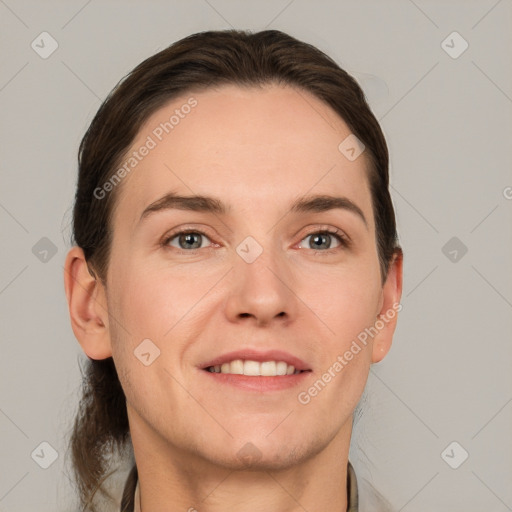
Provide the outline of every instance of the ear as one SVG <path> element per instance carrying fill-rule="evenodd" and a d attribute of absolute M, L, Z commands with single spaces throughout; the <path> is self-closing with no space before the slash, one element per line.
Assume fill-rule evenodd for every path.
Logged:
<path fill-rule="evenodd" d="M 72 329 L 84 352 L 92 359 L 105 359 L 112 355 L 108 322 L 108 310 L 105 289 L 100 280 L 90 274 L 82 248 L 74 246 L 67 254 L 64 269 L 64 275 L 65 289 L 71 321 Z"/>
<path fill-rule="evenodd" d="M 403 254 L 401 250 L 395 251 L 395 254 L 389 268 L 388 274 L 382 290 L 381 305 L 375 326 L 378 331 L 373 340 L 372 357 L 372 363 L 380 362 L 386 355 L 391 347 L 392 339 L 396 326 L 398 314 L 402 307 L 400 301 L 402 293 L 403 259 Z"/>

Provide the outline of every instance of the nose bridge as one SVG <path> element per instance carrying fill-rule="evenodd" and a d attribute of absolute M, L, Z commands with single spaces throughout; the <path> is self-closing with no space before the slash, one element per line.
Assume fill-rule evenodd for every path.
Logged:
<path fill-rule="evenodd" d="M 260 235 L 259 239 L 265 238 L 262 244 L 253 236 L 246 237 L 236 248 L 234 271 L 230 293 L 228 313 L 232 316 L 249 315 L 256 317 L 260 322 L 267 322 L 276 316 L 280 316 L 284 313 L 289 316 L 293 314 L 293 295 L 290 289 L 291 274 L 286 263 L 286 257 L 282 252 L 282 248 L 274 243 L 271 236 Z"/>
<path fill-rule="evenodd" d="M 248 236 L 236 247 L 237 259 L 235 266 L 235 271 L 242 280 L 249 282 L 253 287 L 260 288 L 260 284 L 263 292 L 267 287 L 282 287 L 284 276 L 279 275 L 287 272 L 284 263 L 284 255 L 281 253 L 282 249 L 276 245 L 271 236 L 267 236 L 261 243 L 252 236 Z M 261 240 L 263 236 L 258 237 Z"/>

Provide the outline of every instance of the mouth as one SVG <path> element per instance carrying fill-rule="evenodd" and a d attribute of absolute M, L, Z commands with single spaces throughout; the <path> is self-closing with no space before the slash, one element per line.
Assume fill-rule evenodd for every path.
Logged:
<path fill-rule="evenodd" d="M 290 365 L 284 361 L 265 361 L 261 362 L 253 360 L 248 360 L 237 359 L 221 364 L 208 366 L 202 369 L 211 373 L 216 373 L 236 375 L 271 377 L 294 375 L 312 370 L 302 370 L 296 369 L 294 365 Z"/>
<path fill-rule="evenodd" d="M 207 361 L 200 365 L 201 369 L 214 373 L 253 376 L 264 376 L 271 377 L 292 375 L 312 370 L 305 362 L 296 356 L 280 350 L 268 350 L 264 352 L 249 348 L 226 353 L 211 360 Z"/>
<path fill-rule="evenodd" d="M 226 354 L 204 364 L 200 367 L 203 372 L 211 376 L 211 382 L 232 385 L 249 390 L 260 391 L 258 392 L 280 390 L 295 386 L 313 371 L 301 360 L 291 355 L 281 351 L 273 351 L 262 353 L 252 350 L 245 350 Z"/>

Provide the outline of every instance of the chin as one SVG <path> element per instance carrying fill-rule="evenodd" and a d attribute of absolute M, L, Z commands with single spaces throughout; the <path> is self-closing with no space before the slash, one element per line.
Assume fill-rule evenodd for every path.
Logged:
<path fill-rule="evenodd" d="M 247 440 L 247 434 L 242 441 L 230 440 L 233 441 L 225 445 L 221 453 L 211 453 L 204 456 L 212 463 L 229 470 L 239 471 L 243 470 L 254 471 L 275 471 L 288 469 L 308 460 L 321 451 L 322 446 L 314 436 L 310 439 L 316 439 L 314 443 L 307 443 L 303 440 L 296 439 L 294 443 L 285 443 L 284 439 L 278 436 L 272 441 L 262 436 L 255 436 L 253 441 Z"/>

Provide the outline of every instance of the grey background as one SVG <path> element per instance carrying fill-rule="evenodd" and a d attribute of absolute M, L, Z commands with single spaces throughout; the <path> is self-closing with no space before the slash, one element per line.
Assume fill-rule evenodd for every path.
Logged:
<path fill-rule="evenodd" d="M 69 223 L 74 191 L 78 144 L 93 116 L 112 87 L 139 62 L 182 37 L 200 30 L 234 28 L 283 30 L 324 50 L 361 83 L 386 135 L 390 149 L 392 190 L 405 257 L 403 306 L 393 347 L 386 359 L 372 368 L 350 455 L 359 478 L 369 480 L 399 512 L 512 511 L 512 396 L 511 367 L 512 287 L 511 173 L 512 97 L 512 0 L 446 1 L 241 1 L 226 0 L 162 1 L 50 1 L 0 0 L 0 119 L 1 158 L 0 220 L 2 245 L 0 279 L 1 343 L 0 372 L 0 512 L 71 511 L 73 495 L 66 458 L 67 439 L 81 384 L 77 359 L 82 352 L 71 331 L 63 287 L 63 263 L 69 244 Z M 30 455 L 45 440 L 58 452 L 58 459 L 47 469 L 42 469 Z M 58 49 L 44 60 L 30 46 L 44 30 L 58 42 Z M 455 30 L 469 43 L 467 51 L 453 59 L 440 44 Z M 446 463 L 459 461 L 464 448 L 470 457 L 455 470 Z M 440 455 L 453 440 L 460 444 L 447 458 Z M 40 252 L 51 247 L 43 237 L 49 239 L 57 252 Z M 444 43 L 459 49 L 460 41 Z"/>

